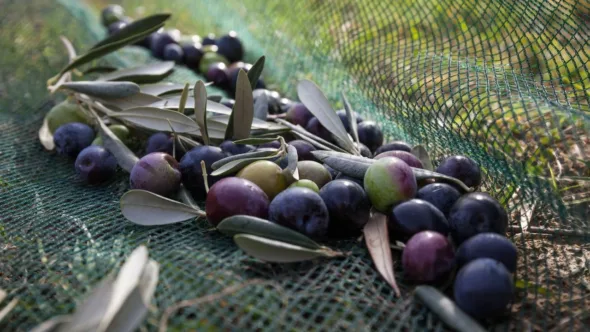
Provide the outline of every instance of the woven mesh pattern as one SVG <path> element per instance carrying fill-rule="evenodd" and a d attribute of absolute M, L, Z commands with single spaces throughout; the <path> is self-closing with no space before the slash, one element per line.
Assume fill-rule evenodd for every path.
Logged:
<path fill-rule="evenodd" d="M 520 286 L 510 315 L 487 325 L 500 330 L 590 329 L 590 274 L 589 215 L 588 131 L 590 127 L 590 5 L 583 0 L 476 1 L 472 0 L 356 1 L 348 0 L 282 1 L 278 0 L 152 1 L 129 0 L 121 2 L 132 18 L 167 10 L 175 15 L 168 26 L 199 35 L 237 30 L 247 48 L 247 59 L 251 62 L 264 53 L 268 57 L 264 80 L 287 97 L 295 98 L 295 83 L 302 78 L 314 79 L 337 107 L 339 92 L 345 89 L 355 110 L 381 123 L 388 137 L 424 144 L 436 160 L 448 154 L 466 154 L 480 163 L 485 175 L 484 188 L 508 208 L 511 224 L 509 235 L 519 248 L 519 264 L 515 279 Z M 215 232 L 205 221 L 190 221 L 165 227 L 143 228 L 127 223 L 119 212 L 118 199 L 129 187 L 124 172 L 105 185 L 90 188 L 76 181 L 72 162 L 44 151 L 36 136 L 44 114 L 60 97 L 48 95 L 45 84 L 67 60 L 58 36 L 66 35 L 81 52 L 105 35 L 97 16 L 105 1 L 0 0 L 0 286 L 21 301 L 0 329 L 24 331 L 53 316 L 70 313 L 105 274 L 118 267 L 133 248 L 146 243 L 152 257 L 162 265 L 160 279 L 145 328 L 154 331 L 166 312 L 170 330 L 442 330 L 446 328 L 430 311 L 411 300 L 412 285 L 402 283 L 403 299 L 397 299 L 375 270 L 362 243 L 353 241 L 329 244 L 352 253 L 345 258 L 313 263 L 282 265 L 263 264 L 244 255 L 230 239 Z M 152 61 L 146 51 L 130 47 L 100 60 L 121 67 Z M 180 67 L 169 80 L 181 83 L 193 82 L 199 77 Z M 177 302 L 193 299 L 190 305 L 177 309 Z M 400 267 L 396 265 L 397 280 L 404 280 Z"/>

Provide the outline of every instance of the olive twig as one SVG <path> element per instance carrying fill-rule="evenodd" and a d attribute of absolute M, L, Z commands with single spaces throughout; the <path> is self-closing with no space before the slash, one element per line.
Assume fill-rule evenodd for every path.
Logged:
<path fill-rule="evenodd" d="M 201 164 L 202 174 L 204 182 L 204 184 L 206 192 L 207 193 L 209 192 L 209 188 L 207 176 L 206 166 L 204 160 L 201 160 Z"/>

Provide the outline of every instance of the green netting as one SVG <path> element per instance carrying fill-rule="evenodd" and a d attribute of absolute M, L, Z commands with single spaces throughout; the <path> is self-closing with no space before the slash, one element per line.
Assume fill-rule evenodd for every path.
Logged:
<path fill-rule="evenodd" d="M 467 154 L 479 162 L 485 172 L 485 188 L 508 208 L 512 222 L 509 234 L 518 247 L 520 256 L 515 278 L 520 287 L 510 315 L 487 326 L 501 330 L 590 330 L 590 282 L 588 133 L 590 129 L 590 5 L 583 0 L 454 0 L 358 1 L 348 0 L 282 1 L 278 0 L 154 1 L 121 1 L 132 18 L 167 10 L 175 15 L 168 26 L 199 35 L 236 30 L 246 44 L 249 62 L 263 54 L 267 55 L 266 82 L 284 95 L 294 99 L 297 79 L 312 78 L 337 105 L 340 91 L 346 90 L 355 110 L 380 122 L 389 137 L 425 144 L 435 158 L 456 153 Z M 58 36 L 65 35 L 82 51 L 104 35 L 97 15 L 107 1 L 1 0 L 0 17 L 0 286 L 21 301 L 0 330 L 27 330 L 52 316 L 70 313 L 107 272 L 118 267 L 124 258 L 140 244 L 147 244 L 151 256 L 161 264 L 161 276 L 149 316 L 144 325 L 147 330 L 156 330 L 162 314 L 179 301 L 200 298 L 195 305 L 170 312 L 169 330 L 443 330 L 447 328 L 425 308 L 411 300 L 411 284 L 402 284 L 403 299 L 397 299 L 375 270 L 362 244 L 353 241 L 330 244 L 352 252 L 350 257 L 313 264 L 275 265 L 261 263 L 243 254 L 230 239 L 211 230 L 205 221 L 192 221 L 164 227 L 144 228 L 127 223 L 119 211 L 118 199 L 129 187 L 125 173 L 103 186 L 90 188 L 76 181 L 72 163 L 43 150 L 36 136 L 44 114 L 59 97 L 47 94 L 46 81 L 68 61 Z M 129 66 L 153 60 L 142 50 L 130 47 L 104 59 L 111 64 Z M 198 76 L 179 68 L 170 80 L 182 83 L 195 81 Z M 398 281 L 403 278 L 398 264 Z"/>

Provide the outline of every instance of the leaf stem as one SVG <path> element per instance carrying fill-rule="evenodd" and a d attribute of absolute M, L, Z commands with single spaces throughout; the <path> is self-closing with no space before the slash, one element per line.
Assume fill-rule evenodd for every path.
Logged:
<path fill-rule="evenodd" d="M 204 184 L 206 192 L 207 193 L 209 192 L 209 188 L 208 181 L 207 177 L 208 177 L 206 169 L 206 166 L 204 160 L 202 160 L 201 163 L 202 174 L 204 182 Z"/>

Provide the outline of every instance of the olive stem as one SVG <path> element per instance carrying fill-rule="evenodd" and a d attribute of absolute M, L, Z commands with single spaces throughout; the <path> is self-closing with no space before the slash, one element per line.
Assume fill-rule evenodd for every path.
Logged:
<path fill-rule="evenodd" d="M 206 192 L 207 193 L 209 192 L 209 188 L 207 176 L 206 166 L 204 160 L 202 160 L 201 163 L 202 174 L 204 182 L 204 184 Z"/>

